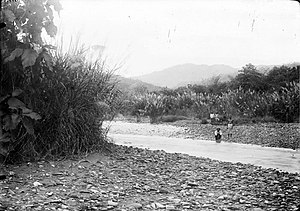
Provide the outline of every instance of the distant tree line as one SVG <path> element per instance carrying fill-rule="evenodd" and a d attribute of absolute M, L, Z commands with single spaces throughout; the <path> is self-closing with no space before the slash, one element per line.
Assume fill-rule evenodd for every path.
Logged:
<path fill-rule="evenodd" d="M 219 94 L 227 90 L 234 90 L 240 88 L 240 87 L 244 90 L 252 90 L 260 92 L 266 92 L 279 91 L 283 88 L 289 88 L 291 83 L 299 83 L 300 66 L 294 67 L 285 66 L 285 65 L 278 67 L 277 65 L 270 70 L 264 73 L 251 64 L 247 64 L 240 70 L 238 75 L 230 81 L 226 82 L 219 82 L 220 77 L 216 77 L 211 84 L 207 85 L 201 85 L 197 84 L 189 85 L 188 87 L 197 93 L 208 93 Z M 183 89 L 181 87 L 176 90 Z"/>
<path fill-rule="evenodd" d="M 199 118 L 208 118 L 210 113 L 218 113 L 224 116 L 234 116 L 238 118 L 263 118 L 267 117 L 275 121 L 286 122 L 299 122 L 299 80 L 300 66 L 295 67 L 287 66 L 273 67 L 272 69 L 263 72 L 251 64 L 247 64 L 239 71 L 237 76 L 226 82 L 221 82 L 219 76 L 212 78 L 208 84 L 191 84 L 174 89 L 165 88 L 161 90 L 153 92 L 148 92 L 145 88 L 137 89 L 138 92 L 133 95 L 124 97 L 126 98 L 122 112 L 138 116 L 143 115 L 149 115 L 153 122 L 157 121 L 159 116 L 172 114 L 173 115 L 195 116 Z"/>

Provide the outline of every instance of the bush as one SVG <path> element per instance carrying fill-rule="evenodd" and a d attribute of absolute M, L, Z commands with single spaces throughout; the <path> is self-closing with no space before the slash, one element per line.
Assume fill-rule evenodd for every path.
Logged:
<path fill-rule="evenodd" d="M 279 121 L 274 118 L 275 117 L 269 116 L 263 116 L 265 117 L 260 117 L 252 118 L 252 122 L 255 123 L 272 123 L 277 122 Z"/>
<path fill-rule="evenodd" d="M 48 1 L 44 0 L 36 1 L 21 1 L 3 1 L 4 12 L 1 11 L 0 22 L 6 24 L 6 28 L 0 30 L 1 43 L 0 94 L 0 156 L 8 157 L 15 148 L 23 139 L 36 138 L 34 131 L 35 121 L 40 119 L 40 115 L 33 110 L 33 106 L 29 103 L 31 99 L 28 94 L 35 96 L 38 90 L 35 85 L 45 76 L 44 67 L 46 66 L 51 67 L 52 58 L 49 54 L 53 46 L 44 44 L 41 36 L 43 31 L 53 39 L 56 34 L 57 28 L 54 24 L 54 12 L 59 13 L 62 7 L 59 1 Z"/>
<path fill-rule="evenodd" d="M 19 160 L 38 159 L 42 157 L 52 157 L 77 154 L 97 149 L 104 146 L 106 142 L 105 137 L 106 131 L 101 130 L 101 126 L 104 119 L 112 119 L 117 106 L 121 103 L 118 99 L 118 92 L 115 88 L 115 82 L 111 81 L 112 72 L 106 69 L 104 62 L 99 59 L 92 63 L 86 61 L 84 50 L 78 44 L 74 46 L 70 45 L 69 52 L 65 54 L 55 51 L 56 47 L 44 43 L 41 36 L 43 30 L 52 38 L 56 36 L 57 28 L 54 24 L 54 10 L 59 14 L 62 7 L 59 1 L 42 0 L 38 1 L 4 1 L 5 13 L 0 17 L 1 21 L 6 23 L 6 29 L 0 31 L 1 38 L 1 56 L 5 64 L 1 63 L 0 76 L 0 154 L 12 161 Z"/>
<path fill-rule="evenodd" d="M 184 116 L 169 115 L 165 116 L 162 116 L 161 119 L 162 122 L 175 122 L 181 120 L 187 120 L 188 118 Z"/>
<path fill-rule="evenodd" d="M 201 124 L 208 124 L 210 122 L 206 119 L 202 119 L 201 122 Z"/>
<path fill-rule="evenodd" d="M 8 158 L 11 160 L 28 159 L 34 159 L 44 157 L 53 157 L 73 155 L 87 152 L 99 149 L 106 145 L 105 132 L 101 128 L 102 122 L 110 116 L 114 108 L 117 97 L 117 90 L 115 90 L 115 83 L 110 80 L 112 72 L 106 70 L 104 66 L 98 61 L 92 64 L 85 61 L 84 50 L 78 50 L 75 54 L 65 53 L 67 54 L 57 53 L 54 57 L 54 64 L 51 71 L 46 67 L 40 66 L 45 74 L 33 83 L 28 84 L 29 88 L 25 90 L 26 94 L 24 100 L 27 104 L 31 105 L 32 109 L 41 115 L 42 119 L 34 124 L 34 135 L 23 132 L 13 144 Z"/>
<path fill-rule="evenodd" d="M 234 124 L 239 125 L 245 124 L 249 124 L 252 123 L 252 119 L 248 117 L 236 117 L 233 119 L 234 123 Z"/>

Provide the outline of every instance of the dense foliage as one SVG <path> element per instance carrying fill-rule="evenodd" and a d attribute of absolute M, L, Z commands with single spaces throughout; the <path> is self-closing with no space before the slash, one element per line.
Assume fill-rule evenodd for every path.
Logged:
<path fill-rule="evenodd" d="M 131 101 L 133 105 L 130 109 L 136 110 L 135 105 L 139 105 L 138 110 L 145 110 L 145 115 L 148 115 L 153 122 L 157 121 L 159 116 L 171 114 L 176 115 L 183 115 L 197 117 L 203 119 L 209 118 L 210 113 L 218 114 L 226 118 L 230 116 L 236 118 L 243 119 L 251 119 L 255 121 L 260 118 L 274 121 L 287 122 L 299 122 L 299 92 L 300 88 L 299 83 L 299 68 L 285 66 L 275 67 L 264 73 L 260 72 L 253 64 L 248 64 L 240 70 L 238 75 L 229 82 L 220 82 L 218 77 L 213 78 L 212 83 L 208 85 L 201 85 L 196 84 L 185 87 L 180 87 L 174 90 L 168 89 L 153 93 L 146 93 L 135 98 L 135 100 Z M 140 105 L 144 105 L 143 109 Z"/>
<path fill-rule="evenodd" d="M 62 8 L 58 0 L 12 1 L 3 1 L 1 16 L 1 22 L 5 22 L 7 26 L 1 30 L 1 56 L 3 60 L 0 73 L 0 155 L 7 160 L 37 159 L 44 156 L 55 156 L 76 154 L 96 149 L 105 145 L 105 132 L 100 129 L 103 120 L 110 117 L 115 105 L 116 94 L 115 83 L 110 80 L 112 72 L 106 69 L 104 62 L 99 60 L 93 63 L 87 62 L 84 49 L 75 46 L 73 51 L 66 53 L 59 52 L 55 47 L 44 43 L 42 39 L 42 32 L 51 37 L 55 37 L 57 29 L 53 22 L 55 12 L 59 13 Z"/>

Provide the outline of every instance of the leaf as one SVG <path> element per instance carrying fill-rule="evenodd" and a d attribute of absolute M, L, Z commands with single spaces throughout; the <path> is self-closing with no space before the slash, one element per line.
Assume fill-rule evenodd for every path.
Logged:
<path fill-rule="evenodd" d="M 9 133 L 5 133 L 1 136 L 3 137 L 0 137 L 0 142 L 5 143 L 10 141 L 11 140 L 9 136 Z"/>
<path fill-rule="evenodd" d="M 27 114 L 32 112 L 32 110 L 26 107 L 21 107 L 23 116 L 25 114 Z"/>
<path fill-rule="evenodd" d="M 48 0 L 48 2 L 46 2 L 50 5 L 53 5 L 54 6 L 54 10 L 58 12 L 58 14 L 60 14 L 60 10 L 62 10 L 62 6 L 58 0 Z"/>
<path fill-rule="evenodd" d="M 11 117 L 11 128 L 10 129 L 12 130 L 16 129 L 21 120 L 21 117 L 17 114 L 12 114 Z"/>
<path fill-rule="evenodd" d="M 50 37 L 55 37 L 55 36 L 57 32 L 57 28 L 52 22 L 48 22 L 45 24 L 45 28 L 47 33 Z"/>
<path fill-rule="evenodd" d="M 52 67 L 53 65 L 53 59 L 51 55 L 47 52 L 44 52 L 43 55 L 45 61 L 48 67 Z"/>
<path fill-rule="evenodd" d="M 37 181 L 36 181 L 33 183 L 34 187 L 42 186 L 43 184 Z"/>
<path fill-rule="evenodd" d="M 2 143 L 6 143 L 11 141 L 11 139 L 9 138 L 1 138 L 0 141 Z"/>
<path fill-rule="evenodd" d="M 8 102 L 9 108 L 15 109 L 19 108 L 26 107 L 24 103 L 18 99 L 14 97 L 10 97 L 12 98 L 9 98 Z"/>
<path fill-rule="evenodd" d="M 6 9 L 6 10 L 3 11 L 8 20 L 8 21 L 13 22 L 16 18 L 14 14 L 11 10 Z"/>
<path fill-rule="evenodd" d="M 49 5 L 49 4 L 44 5 L 46 6 L 46 8 L 48 15 L 49 16 L 52 21 L 54 17 L 53 15 L 53 12 L 50 6 Z"/>
<path fill-rule="evenodd" d="M 7 131 L 11 130 L 13 128 L 11 116 L 10 115 L 6 115 L 3 119 L 3 124 L 4 122 L 3 127 L 3 129 Z"/>
<path fill-rule="evenodd" d="M 42 45 L 43 43 L 43 41 L 40 33 L 36 33 L 36 32 L 32 34 L 33 41 L 37 44 Z"/>
<path fill-rule="evenodd" d="M 15 97 L 19 95 L 24 91 L 22 90 L 18 88 L 19 89 L 15 89 L 12 94 L 13 97 Z"/>
<path fill-rule="evenodd" d="M 23 49 L 19 48 L 17 48 L 13 51 L 12 51 L 9 57 L 5 58 L 4 62 L 12 61 L 17 57 L 21 56 L 23 52 Z"/>
<path fill-rule="evenodd" d="M 32 119 L 31 119 L 28 117 L 23 117 L 22 120 L 23 125 L 28 133 L 32 135 L 34 135 L 34 131 Z"/>
<path fill-rule="evenodd" d="M 41 119 L 41 116 L 38 114 L 34 112 L 30 112 L 32 113 L 27 113 L 23 114 L 23 116 L 27 116 L 31 118 L 32 119 L 37 120 Z"/>
<path fill-rule="evenodd" d="M 31 49 L 25 49 L 23 54 L 22 55 L 22 64 L 24 68 L 31 66 L 33 66 L 35 64 L 36 60 L 37 56 L 38 58 L 38 54 L 35 50 Z"/>
<path fill-rule="evenodd" d="M 52 45 L 46 44 L 48 45 L 44 45 L 43 48 L 48 48 L 49 49 L 56 50 L 57 48 L 57 47 Z"/>
<path fill-rule="evenodd" d="M 1 143 L 0 141 L 0 155 L 7 156 L 8 154 L 8 149 L 4 147 Z"/>
<path fill-rule="evenodd" d="M 9 97 L 9 95 L 5 95 L 7 96 L 0 97 L 0 103 L 1 103 Z"/>

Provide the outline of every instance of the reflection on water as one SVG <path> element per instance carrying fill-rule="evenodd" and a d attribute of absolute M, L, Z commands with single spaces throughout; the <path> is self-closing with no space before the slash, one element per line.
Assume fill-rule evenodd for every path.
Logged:
<path fill-rule="evenodd" d="M 171 153 L 177 152 L 178 153 L 185 153 L 194 156 L 211 158 L 217 160 L 231 162 L 235 163 L 238 162 L 260 166 L 268 168 L 274 168 L 280 170 L 287 171 L 292 173 L 296 172 L 300 173 L 300 152 L 290 149 L 263 147 L 255 145 L 250 145 L 224 142 L 218 143 L 210 141 L 176 138 L 172 138 L 157 136 L 149 136 L 125 134 L 109 134 L 116 144 L 145 148 L 153 150 L 164 150 Z"/>

